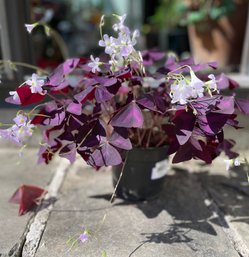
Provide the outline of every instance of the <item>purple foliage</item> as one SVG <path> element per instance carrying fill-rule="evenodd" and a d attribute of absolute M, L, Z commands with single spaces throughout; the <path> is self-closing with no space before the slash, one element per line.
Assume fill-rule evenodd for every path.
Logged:
<path fill-rule="evenodd" d="M 235 108 L 245 114 L 249 115 L 249 101 L 221 94 L 223 89 L 236 89 L 239 85 L 222 73 L 208 74 L 203 72 L 217 67 L 217 63 L 195 64 L 192 58 L 178 61 L 173 57 L 167 58 L 164 65 L 151 75 L 151 66 L 164 57 L 164 53 L 153 50 L 147 50 L 141 53 L 135 50 L 136 34 L 132 35 L 125 25 L 120 23 L 116 26 L 118 38 L 114 39 L 106 35 L 105 39 L 110 41 L 111 48 L 102 40 L 101 44 L 106 46 L 105 52 L 111 54 L 106 62 L 101 58 L 91 56 L 91 58 L 72 58 L 59 65 L 44 81 L 41 92 L 32 93 L 32 85 L 25 83 L 10 94 L 6 101 L 23 106 L 38 103 L 42 106 L 34 118 L 26 120 L 33 125 L 45 126 L 42 145 L 39 152 L 39 163 L 49 163 L 55 154 L 74 162 L 78 153 L 88 164 L 96 168 L 111 165 L 117 165 L 122 162 L 121 151 L 132 149 L 133 144 L 137 147 L 148 147 L 169 145 L 168 154 L 176 153 L 173 159 L 174 163 L 196 159 L 209 163 L 223 151 L 231 158 L 238 156 L 231 149 L 235 143 L 224 139 L 223 126 L 231 126 L 237 129 L 239 125 L 236 119 Z M 1 134 L 13 137 L 15 127 L 7 130 L 1 130 Z M 18 122 L 17 127 L 22 127 L 22 122 Z M 78 78 L 72 82 L 74 77 Z"/>

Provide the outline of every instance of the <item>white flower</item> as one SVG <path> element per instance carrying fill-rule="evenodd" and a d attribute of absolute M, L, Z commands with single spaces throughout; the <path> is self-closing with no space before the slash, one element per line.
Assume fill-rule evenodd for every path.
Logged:
<path fill-rule="evenodd" d="M 16 141 L 22 144 L 31 136 L 32 136 L 34 126 L 35 125 L 28 123 L 22 126 L 13 125 L 11 128 L 13 136 L 13 139 L 14 137 Z"/>
<path fill-rule="evenodd" d="M 31 136 L 32 136 L 34 125 L 29 123 L 30 122 L 26 123 L 26 122 L 21 125 L 21 123 L 18 125 L 16 124 L 11 127 L 7 129 L 0 129 L 0 137 L 8 140 L 18 145 L 19 146 L 23 145 L 27 139 Z"/>
<path fill-rule="evenodd" d="M 165 78 L 161 78 L 160 80 L 155 79 L 152 77 L 144 77 L 143 80 L 144 84 L 143 82 L 143 87 L 148 88 L 148 87 L 153 88 L 158 88 L 160 84 L 163 84 L 161 83 L 165 82 Z"/>
<path fill-rule="evenodd" d="M 34 23 L 32 24 L 25 24 L 26 30 L 27 28 L 28 33 L 31 33 L 34 28 L 38 25 L 38 23 Z"/>
<path fill-rule="evenodd" d="M 119 33 L 119 37 L 117 38 L 116 45 L 117 46 L 119 47 L 119 51 L 117 51 L 117 55 L 119 54 L 124 57 L 128 57 L 132 52 L 134 50 L 133 46 L 136 44 L 136 40 L 131 40 L 130 36 Z"/>
<path fill-rule="evenodd" d="M 38 93 L 42 94 L 43 93 L 43 89 L 42 87 L 44 84 L 44 80 L 40 78 L 37 74 L 33 73 L 31 79 L 27 80 L 26 83 L 28 86 L 29 84 L 32 93 Z"/>
<path fill-rule="evenodd" d="M 205 83 L 198 78 L 197 77 L 193 71 L 191 70 L 190 72 L 191 80 L 190 84 L 193 89 L 192 96 L 193 98 L 202 97 L 203 97 L 204 89 L 204 87 Z"/>
<path fill-rule="evenodd" d="M 121 16 L 115 15 L 116 19 L 117 17 L 119 21 L 119 23 L 113 25 L 113 28 L 115 31 L 122 30 L 123 27 L 126 27 L 124 26 L 124 22 L 125 20 L 127 15 L 125 14 Z"/>
<path fill-rule="evenodd" d="M 109 37 L 106 33 L 103 37 L 103 40 L 100 40 L 99 43 L 100 46 L 105 47 L 105 53 L 111 55 L 114 53 L 115 47 L 115 42 L 113 37 Z"/>
<path fill-rule="evenodd" d="M 172 84 L 171 87 L 171 91 L 170 93 L 172 100 L 171 102 L 174 103 L 178 102 L 182 105 L 187 103 L 187 99 L 191 97 L 192 95 L 192 91 L 193 91 L 191 86 L 189 85 L 191 84 L 187 84 L 185 80 L 181 80 L 176 84 Z"/>
<path fill-rule="evenodd" d="M 16 116 L 13 120 L 16 124 L 16 125 L 20 127 L 20 126 L 24 126 L 25 125 L 27 121 L 27 117 L 22 114 L 20 114 Z"/>
<path fill-rule="evenodd" d="M 92 62 L 89 62 L 88 65 L 91 69 L 92 67 L 92 72 L 95 73 L 96 73 L 96 71 L 100 72 L 101 70 L 99 67 L 102 63 L 98 57 L 94 58 L 92 54 L 90 57 Z"/>
<path fill-rule="evenodd" d="M 134 30 L 132 37 L 132 39 L 135 39 L 139 37 L 140 35 L 140 34 L 139 30 Z"/>
<path fill-rule="evenodd" d="M 14 102 L 14 103 L 19 104 L 21 103 L 20 98 L 17 92 L 15 91 L 9 91 L 9 95 L 11 95 Z"/>
<path fill-rule="evenodd" d="M 227 172 L 230 168 L 233 162 L 232 160 L 224 160 L 226 166 L 226 170 Z"/>
<path fill-rule="evenodd" d="M 236 158 L 237 159 L 231 160 L 233 159 L 225 160 L 224 160 L 226 167 L 226 171 L 228 171 L 231 167 L 232 165 L 236 166 L 240 166 L 241 162 L 240 160 Z"/>
<path fill-rule="evenodd" d="M 207 81 L 206 84 L 208 85 L 209 89 L 211 89 L 215 91 L 216 89 L 217 91 L 217 86 L 215 76 L 212 74 L 211 74 L 207 77 L 210 78 L 210 81 Z"/>
<path fill-rule="evenodd" d="M 240 166 L 241 163 L 239 159 L 235 159 L 234 162 L 234 166 Z"/>

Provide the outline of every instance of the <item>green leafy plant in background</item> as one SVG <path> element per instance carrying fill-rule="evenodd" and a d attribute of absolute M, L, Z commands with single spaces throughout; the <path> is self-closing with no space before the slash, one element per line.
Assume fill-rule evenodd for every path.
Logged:
<path fill-rule="evenodd" d="M 229 0 L 184 0 L 186 1 L 179 0 L 161 0 L 159 6 L 156 11 L 155 15 L 151 17 L 151 22 L 158 25 L 163 26 L 173 27 L 177 25 L 181 25 L 184 26 L 189 24 L 198 23 L 203 21 L 212 20 L 216 20 L 224 16 L 231 14 L 235 10 L 236 2 L 237 1 Z"/>

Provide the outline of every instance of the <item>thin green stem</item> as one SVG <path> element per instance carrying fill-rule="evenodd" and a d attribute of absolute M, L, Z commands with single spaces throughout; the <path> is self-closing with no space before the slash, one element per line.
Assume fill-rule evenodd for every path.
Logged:
<path fill-rule="evenodd" d="M 129 152 L 128 150 L 126 153 L 126 156 L 122 166 L 122 169 L 120 175 L 116 184 L 114 190 L 110 199 L 110 203 L 113 203 L 115 199 L 116 195 L 116 192 L 122 177 L 123 176 L 124 168 L 126 164 Z"/>
<path fill-rule="evenodd" d="M 37 66 L 26 63 L 13 61 L 9 60 L 0 60 L 0 65 L 1 63 L 4 64 L 8 64 L 10 66 L 19 66 L 28 68 L 33 69 L 39 72 L 47 75 L 48 73 L 47 71 L 38 67 Z"/>
<path fill-rule="evenodd" d="M 40 104 L 36 106 L 28 113 L 27 112 L 27 116 L 33 115 L 32 114 L 38 107 L 43 106 L 46 104 Z"/>
<path fill-rule="evenodd" d="M 69 58 L 69 53 L 67 45 L 66 46 L 65 42 L 59 33 L 55 30 L 50 27 L 49 26 L 51 37 L 53 37 L 57 44 L 60 49 L 63 59 L 65 60 Z"/>
<path fill-rule="evenodd" d="M 15 125 L 14 124 L 2 123 L 0 123 L 0 127 L 11 126 Z"/>

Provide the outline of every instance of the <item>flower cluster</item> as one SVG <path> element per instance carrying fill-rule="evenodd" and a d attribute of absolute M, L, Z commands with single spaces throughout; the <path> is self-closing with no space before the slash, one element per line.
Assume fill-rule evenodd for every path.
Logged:
<path fill-rule="evenodd" d="M 22 114 L 18 114 L 13 120 L 15 123 L 10 127 L 6 129 L 0 129 L 0 137 L 4 138 L 14 143 L 19 146 L 21 146 L 26 142 L 28 138 L 32 136 L 33 130 L 35 126 L 29 122 L 27 116 Z"/>
<path fill-rule="evenodd" d="M 44 127 L 39 155 L 39 163 L 49 163 L 53 158 L 55 154 L 74 162 L 78 154 L 90 165 L 96 168 L 103 166 L 117 165 L 122 162 L 123 151 L 127 151 L 135 147 L 157 147 L 169 145 L 168 155 L 175 153 L 173 160 L 174 163 L 195 159 L 200 159 L 207 163 L 211 163 L 223 150 L 230 160 L 235 158 L 239 155 L 231 150 L 235 142 L 224 138 L 224 126 L 231 126 L 240 129 L 236 119 L 235 108 L 245 114 L 249 114 L 249 104 L 246 100 L 235 98 L 234 93 L 225 96 L 221 93 L 224 88 L 235 89 L 239 85 L 224 75 L 209 71 L 217 68 L 216 63 L 200 64 L 195 64 L 191 58 L 179 61 L 172 57 L 167 58 L 163 66 L 158 68 L 156 63 L 166 56 L 156 50 L 140 52 L 135 49 L 138 32 L 131 32 L 125 24 L 126 15 L 120 16 L 114 15 L 118 22 L 112 26 L 117 37 L 104 34 L 98 44 L 105 49 L 105 58 L 96 57 L 68 59 L 44 79 L 35 74 L 10 94 L 6 101 L 23 106 L 39 104 L 27 114 L 20 112 L 14 120 L 15 124 L 11 127 L 1 131 L 1 136 L 22 145 L 31 134 L 34 126 Z M 151 73 L 151 66 L 157 67 L 155 72 Z"/>
<path fill-rule="evenodd" d="M 204 96 L 204 91 L 207 90 L 211 93 L 217 90 L 217 86 L 215 78 L 213 74 L 211 74 L 207 77 L 211 80 L 204 82 L 198 78 L 197 77 L 191 68 L 190 69 L 190 73 L 191 79 L 190 81 L 183 76 L 179 76 L 181 77 L 180 79 L 176 79 L 174 83 L 171 86 L 171 92 L 170 92 L 172 99 L 171 103 L 179 103 L 182 105 L 187 104 L 188 100 L 192 99 L 201 98 Z"/>
<path fill-rule="evenodd" d="M 99 42 L 99 46 L 105 47 L 105 53 L 110 56 L 109 64 L 110 64 L 113 71 L 118 70 L 118 68 L 122 67 L 134 60 L 135 61 L 142 61 L 139 54 L 134 48 L 137 42 L 136 40 L 140 33 L 136 29 L 132 34 L 128 27 L 123 24 L 126 18 L 126 14 L 122 16 L 113 15 L 118 19 L 118 23 L 114 24 L 113 27 L 114 31 L 118 33 L 118 38 L 104 34 L 102 39 Z M 102 63 L 99 61 L 99 57 L 94 59 L 92 55 L 91 57 L 92 62 L 88 64 L 92 68 L 92 72 L 101 71 L 99 67 Z"/>

